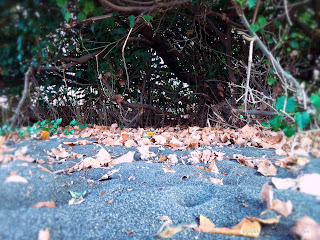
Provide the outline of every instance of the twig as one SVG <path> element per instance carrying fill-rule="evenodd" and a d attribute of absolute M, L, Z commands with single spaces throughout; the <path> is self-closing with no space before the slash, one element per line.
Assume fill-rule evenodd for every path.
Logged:
<path fill-rule="evenodd" d="M 131 28 L 127 36 L 122 48 L 122 56 L 124 64 L 124 66 L 126 74 L 127 80 L 127 85 L 129 89 L 129 77 L 127 68 L 125 60 L 124 52 L 126 44 L 131 33 L 133 29 L 134 28 Z"/>
<path fill-rule="evenodd" d="M 14 126 L 16 122 L 24 102 L 27 96 L 28 91 L 29 87 L 29 81 L 32 75 L 33 70 L 32 66 L 31 68 L 30 66 L 25 75 L 24 82 L 24 88 L 22 97 L 15 111 L 13 116 L 10 118 L 9 122 L 11 122 L 10 127 L 11 130 Z"/>
<path fill-rule="evenodd" d="M 246 81 L 245 96 L 244 100 L 245 108 L 245 112 L 248 118 L 247 109 L 247 103 L 248 91 L 250 87 L 249 85 L 250 81 L 250 75 L 252 63 L 253 48 L 254 40 L 256 39 L 248 37 L 244 34 L 242 35 L 245 40 L 250 41 L 250 46 L 248 62 L 247 78 Z"/>
<path fill-rule="evenodd" d="M 284 0 L 284 4 L 286 16 L 288 21 L 289 25 L 292 26 L 292 22 L 289 15 L 287 3 L 287 0 Z"/>

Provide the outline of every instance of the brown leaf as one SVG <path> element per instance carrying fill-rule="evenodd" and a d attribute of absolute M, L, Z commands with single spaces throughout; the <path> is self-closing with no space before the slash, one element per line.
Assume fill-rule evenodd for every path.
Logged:
<path fill-rule="evenodd" d="M 7 177 L 4 183 L 12 182 L 23 183 L 28 183 L 27 179 L 21 176 L 17 175 L 9 175 L 11 176 Z"/>
<path fill-rule="evenodd" d="M 45 207 L 52 208 L 56 207 L 56 205 L 54 201 L 49 201 L 45 202 L 39 202 L 33 205 L 32 208 L 38 208 Z"/>
<path fill-rule="evenodd" d="M 259 237 L 261 231 L 261 227 L 260 223 L 256 221 L 252 221 L 246 218 L 245 218 L 236 225 L 230 229 L 228 228 L 216 228 L 214 224 L 207 218 L 202 215 L 200 215 L 200 223 L 199 227 L 201 232 L 213 233 L 218 234 L 233 235 L 249 237 Z"/>
<path fill-rule="evenodd" d="M 167 226 L 165 230 L 162 232 L 156 235 L 156 237 L 163 238 L 169 238 L 177 233 L 178 233 L 185 230 L 196 227 L 198 226 L 194 223 L 191 224 L 184 225 L 172 226 Z"/>
<path fill-rule="evenodd" d="M 162 168 L 165 173 L 175 173 L 176 171 L 172 169 L 168 168 Z"/>
<path fill-rule="evenodd" d="M 273 135 L 275 136 L 272 135 L 261 139 L 263 140 L 263 141 L 269 144 L 273 144 L 272 145 L 277 143 L 281 141 L 283 137 L 281 134 L 277 134 L 279 135 Z"/>
<path fill-rule="evenodd" d="M 220 179 L 211 177 L 210 176 L 209 181 L 215 184 L 222 185 L 223 185 L 223 179 Z"/>
<path fill-rule="evenodd" d="M 293 207 L 292 202 L 290 200 L 286 202 L 283 202 L 277 199 L 272 202 L 272 210 L 273 210 L 279 213 L 285 217 L 289 217 L 287 216 L 291 215 Z"/>
<path fill-rule="evenodd" d="M 219 174 L 219 172 L 218 168 L 215 163 L 215 160 L 212 160 L 209 167 L 205 170 L 211 172 L 213 172 Z"/>
<path fill-rule="evenodd" d="M 266 182 L 263 186 L 261 191 L 261 195 L 262 199 L 266 204 L 267 202 L 267 208 L 266 212 L 267 211 L 271 210 L 272 206 L 273 196 L 273 190 L 272 186 L 267 183 L 269 182 Z"/>
<path fill-rule="evenodd" d="M 111 161 L 111 157 L 107 150 L 106 150 L 103 148 L 101 148 L 96 156 L 97 160 L 99 161 L 101 165 L 105 165 Z"/>
<path fill-rule="evenodd" d="M 133 151 L 128 152 L 127 154 L 123 155 L 122 156 L 115 159 L 111 159 L 113 160 L 109 163 L 109 167 L 110 166 L 122 163 L 126 163 L 133 162 L 134 160 L 134 154 L 135 152 Z"/>
<path fill-rule="evenodd" d="M 295 156 L 289 156 L 291 157 L 287 157 L 283 159 L 286 163 L 288 165 L 301 165 L 303 166 L 310 162 L 311 161 L 307 158 Z"/>
<path fill-rule="evenodd" d="M 156 155 L 156 153 L 149 151 L 149 147 L 151 146 L 145 145 L 142 146 L 137 148 L 141 155 L 141 159 L 144 160 L 146 160 L 152 157 L 155 157 Z"/>
<path fill-rule="evenodd" d="M 49 240 L 50 238 L 50 232 L 48 228 L 44 229 L 41 229 L 38 234 L 38 240 Z"/>
<path fill-rule="evenodd" d="M 252 221 L 256 221 L 263 224 L 276 224 L 280 222 L 280 216 L 277 216 L 277 218 L 273 218 L 263 219 L 255 217 L 245 217 L 248 219 Z"/>
<path fill-rule="evenodd" d="M 54 155 L 55 155 L 56 159 L 62 158 L 66 158 L 70 156 L 70 154 L 68 152 L 67 153 L 63 147 L 60 152 L 58 149 L 52 148 L 51 150 Z"/>
<path fill-rule="evenodd" d="M 313 219 L 307 216 L 304 216 L 296 222 L 296 224 L 292 229 L 294 233 L 302 238 L 302 239 L 307 240 L 316 240 L 320 239 L 320 225 Z"/>
<path fill-rule="evenodd" d="M 112 175 L 120 170 L 120 168 L 116 169 L 115 169 L 108 172 L 101 177 L 98 181 L 102 181 L 111 179 L 111 177 Z"/>
<path fill-rule="evenodd" d="M 253 138 L 254 134 L 254 133 L 251 128 L 252 127 L 250 127 L 247 125 L 245 125 L 240 131 L 245 135 L 246 139 L 251 140 Z"/>
<path fill-rule="evenodd" d="M 271 162 L 266 160 L 266 161 L 263 162 L 258 165 L 258 170 L 256 170 L 262 174 L 262 175 L 267 176 L 273 176 L 277 175 L 277 168 L 275 167 L 274 166 Z"/>

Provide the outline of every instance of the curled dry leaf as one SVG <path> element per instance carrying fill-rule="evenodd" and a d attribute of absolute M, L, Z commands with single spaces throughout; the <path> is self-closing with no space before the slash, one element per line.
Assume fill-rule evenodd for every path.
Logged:
<path fill-rule="evenodd" d="M 292 229 L 294 233 L 302 238 L 302 239 L 307 240 L 316 240 L 320 239 L 320 225 L 313 219 L 307 216 L 304 216 L 296 222 L 296 224 Z"/>
<path fill-rule="evenodd" d="M 62 158 L 66 158 L 70 156 L 71 155 L 67 152 L 66 152 L 64 148 L 61 148 L 61 151 L 57 150 L 59 149 L 53 148 L 52 147 L 51 152 L 55 155 L 56 159 Z"/>
<path fill-rule="evenodd" d="M 178 159 L 176 154 L 169 154 L 167 157 L 168 162 L 173 165 L 178 163 Z"/>
<path fill-rule="evenodd" d="M 254 134 L 253 130 L 252 129 L 252 128 L 247 125 L 246 125 L 240 130 L 242 134 L 247 138 L 245 139 L 251 140 L 253 138 Z"/>
<path fill-rule="evenodd" d="M 126 141 L 124 145 L 125 145 L 125 147 L 129 148 L 137 145 L 134 140 L 130 139 Z"/>
<path fill-rule="evenodd" d="M 219 172 L 218 168 L 215 163 L 215 160 L 212 160 L 209 166 L 206 170 L 206 171 L 213 172 L 219 174 Z"/>
<path fill-rule="evenodd" d="M 167 140 L 164 136 L 160 135 L 154 135 L 153 138 L 156 142 L 156 144 L 163 145 L 165 145 Z"/>
<path fill-rule="evenodd" d="M 209 219 L 202 215 L 200 215 L 200 223 L 199 227 L 201 232 L 204 232 L 218 234 L 233 235 L 249 237 L 259 237 L 261 231 L 261 227 L 260 223 L 256 221 L 252 221 L 246 218 L 245 218 L 236 225 L 230 229 L 225 227 L 221 228 L 216 228 L 214 223 L 212 223 Z"/>
<path fill-rule="evenodd" d="M 52 208 L 56 207 L 56 205 L 54 201 L 48 201 L 44 202 L 39 202 L 33 205 L 32 208 L 38 208 L 45 207 Z"/>
<path fill-rule="evenodd" d="M 210 177 L 209 180 L 211 182 L 215 184 L 222 185 L 223 185 L 223 179 L 214 178 Z"/>
<path fill-rule="evenodd" d="M 99 181 L 103 181 L 107 180 L 112 179 L 112 175 L 120 170 L 120 168 L 119 168 L 117 169 L 116 169 L 109 171 L 100 178 Z"/>
<path fill-rule="evenodd" d="M 263 186 L 261 191 L 261 195 L 262 199 L 266 204 L 267 202 L 267 208 L 266 212 L 267 211 L 271 210 L 272 206 L 273 196 L 273 190 L 272 186 L 267 183 L 269 182 L 266 182 Z"/>
<path fill-rule="evenodd" d="M 107 150 L 106 150 L 103 148 L 101 148 L 96 156 L 97 160 L 101 162 L 101 164 L 105 165 L 111 161 L 111 157 Z"/>
<path fill-rule="evenodd" d="M 165 173 L 175 173 L 176 171 L 172 169 L 168 168 L 162 168 Z"/>
<path fill-rule="evenodd" d="M 262 139 L 263 141 L 269 144 L 273 144 L 272 145 L 277 143 L 281 141 L 283 137 L 282 135 L 278 134 L 276 135 L 273 136 L 273 135 L 263 138 Z"/>
<path fill-rule="evenodd" d="M 50 232 L 48 228 L 44 229 L 41 229 L 38 234 L 38 240 L 49 240 L 50 238 Z"/>
<path fill-rule="evenodd" d="M 192 224 L 181 225 L 175 226 L 167 226 L 166 229 L 162 232 L 156 235 L 156 237 L 163 238 L 169 238 L 178 233 L 185 230 L 192 228 L 197 227 L 197 225 L 196 223 L 192 223 Z"/>
<path fill-rule="evenodd" d="M 282 216 L 287 217 L 290 215 L 291 215 L 293 207 L 292 202 L 290 200 L 286 202 L 283 202 L 277 199 L 275 199 L 272 203 L 272 210 L 273 210 L 281 214 Z"/>
<path fill-rule="evenodd" d="M 149 151 L 149 147 L 151 146 L 146 145 L 142 145 L 144 146 L 138 147 L 138 151 L 139 151 L 141 155 L 141 159 L 144 160 L 146 160 L 152 157 L 154 157 L 157 155 L 153 152 Z"/>
<path fill-rule="evenodd" d="M 7 177 L 4 183 L 12 182 L 23 183 L 28 183 L 27 179 L 21 176 L 17 175 L 9 175 L 11 176 Z"/>
<path fill-rule="evenodd" d="M 126 154 L 121 156 L 121 157 L 115 159 L 111 159 L 113 160 L 109 163 L 109 167 L 110 166 L 122 163 L 129 163 L 134 161 L 134 153 L 136 152 L 132 151 L 131 151 Z"/>
<path fill-rule="evenodd" d="M 287 157 L 283 159 L 286 163 L 288 165 L 299 165 L 303 166 L 310 162 L 310 160 L 308 158 L 295 156 L 289 156 L 291 157 Z"/>
<path fill-rule="evenodd" d="M 256 170 L 262 174 L 262 175 L 267 176 L 273 176 L 277 175 L 277 168 L 269 161 L 267 160 L 263 162 L 258 165 L 258 170 Z"/>

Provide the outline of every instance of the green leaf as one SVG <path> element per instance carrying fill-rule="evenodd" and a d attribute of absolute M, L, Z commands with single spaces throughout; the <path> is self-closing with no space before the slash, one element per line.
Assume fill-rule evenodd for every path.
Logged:
<path fill-rule="evenodd" d="M 295 99 L 291 97 L 287 99 L 287 103 L 286 105 L 285 112 L 290 113 L 294 111 L 296 107 L 296 105 L 297 105 L 295 100 L 293 100 Z M 284 108 L 285 96 L 280 96 L 282 97 L 278 97 L 276 101 L 276 105 L 275 106 L 278 111 Z"/>
<path fill-rule="evenodd" d="M 86 15 L 82 12 L 78 13 L 78 14 L 77 18 L 78 16 L 78 21 L 82 21 L 82 20 L 86 19 Z"/>
<path fill-rule="evenodd" d="M 65 22 L 69 22 L 71 15 L 71 13 L 67 12 L 64 16 L 64 19 L 67 21 Z"/>
<path fill-rule="evenodd" d="M 310 121 L 310 114 L 309 114 L 306 112 L 296 112 L 294 116 L 294 118 L 296 122 L 296 123 L 302 131 L 306 126 L 307 126 Z"/>
<path fill-rule="evenodd" d="M 72 198 L 79 199 L 77 198 L 84 197 L 86 195 L 86 191 L 82 192 L 74 192 L 69 190 L 70 194 L 71 194 Z"/>
<path fill-rule="evenodd" d="M 287 102 L 285 111 L 288 113 L 289 113 L 293 112 L 296 108 L 297 104 L 295 100 L 293 100 L 295 99 L 291 97 L 287 99 Z"/>
<path fill-rule="evenodd" d="M 148 21 L 152 21 L 153 19 L 153 17 L 151 15 L 147 14 L 143 16 L 144 20 L 148 22 Z"/>
<path fill-rule="evenodd" d="M 66 0 L 56 0 L 58 6 L 62 8 L 65 8 L 66 4 Z"/>
<path fill-rule="evenodd" d="M 250 27 L 251 31 L 254 33 L 258 31 L 259 29 L 258 25 L 256 24 L 251 24 Z"/>
<path fill-rule="evenodd" d="M 299 46 L 298 42 L 294 41 L 290 41 L 290 44 L 292 48 L 297 49 L 299 48 Z"/>
<path fill-rule="evenodd" d="M 135 16 L 134 15 L 130 15 L 128 18 L 130 27 L 133 28 L 134 26 Z"/>
<path fill-rule="evenodd" d="M 78 122 L 74 119 L 68 124 L 72 126 L 73 125 L 78 125 Z"/>
<path fill-rule="evenodd" d="M 276 78 L 272 77 L 268 77 L 267 79 L 267 83 L 270 85 L 274 84 L 276 82 Z"/>
<path fill-rule="evenodd" d="M 62 120 L 62 118 L 60 118 L 56 120 L 56 124 L 61 124 Z"/>
<path fill-rule="evenodd" d="M 284 133 L 287 137 L 292 137 L 296 132 L 297 131 L 293 128 L 287 128 L 283 129 Z"/>
<path fill-rule="evenodd" d="M 252 9 L 255 5 L 257 0 L 248 0 L 249 5 L 249 9 Z"/>
<path fill-rule="evenodd" d="M 279 28 L 280 27 L 282 26 L 281 22 L 276 20 L 276 21 L 273 22 L 274 25 Z"/>
<path fill-rule="evenodd" d="M 18 136 L 25 136 L 25 131 L 23 129 L 19 129 L 19 133 Z"/>
<path fill-rule="evenodd" d="M 265 17 L 261 16 L 259 16 L 258 19 L 258 25 L 262 27 L 266 25 L 267 22 Z"/>
<path fill-rule="evenodd" d="M 277 98 L 275 106 L 278 111 L 282 109 L 283 109 L 284 106 L 285 96 L 282 96 Z"/>
<path fill-rule="evenodd" d="M 283 117 L 279 115 L 277 115 L 275 116 L 268 121 L 272 127 L 274 131 L 275 131 L 279 129 L 282 123 L 282 119 Z"/>
<path fill-rule="evenodd" d="M 265 122 L 261 122 L 261 125 L 265 127 L 269 127 L 271 125 L 269 123 Z"/>
<path fill-rule="evenodd" d="M 87 15 L 93 11 L 94 9 L 94 3 L 90 1 L 86 1 L 84 5 L 84 7 L 83 11 L 85 15 Z"/>
<path fill-rule="evenodd" d="M 316 94 L 312 94 L 310 98 L 310 101 L 313 106 L 318 110 L 320 107 L 320 93 Z"/>

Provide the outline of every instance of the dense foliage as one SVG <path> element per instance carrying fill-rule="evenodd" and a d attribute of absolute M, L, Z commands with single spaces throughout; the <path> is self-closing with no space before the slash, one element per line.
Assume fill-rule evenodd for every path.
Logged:
<path fill-rule="evenodd" d="M 318 1 L 267 0 L 205 1 L 175 0 L 171 1 L 123 0 L 26 0 L 18 2 L 12 1 L 1 2 L 0 36 L 1 40 L 0 57 L 1 93 L 7 96 L 8 106 L 2 109 L 2 119 L 9 118 L 21 97 L 25 80 L 29 81 L 27 98 L 19 114 L 20 125 L 49 118 L 54 119 L 62 118 L 67 124 L 74 118 L 83 123 L 96 123 L 108 125 L 115 122 L 125 126 L 137 126 L 171 124 L 196 124 L 202 126 L 218 122 L 231 125 L 240 125 L 253 120 L 259 122 L 275 115 L 274 111 L 281 111 L 270 122 L 273 127 L 291 129 L 295 126 L 283 125 L 282 120 L 302 126 L 296 116 L 306 122 L 305 114 L 309 114 L 307 123 L 318 116 L 320 97 L 317 93 L 320 86 L 319 74 L 320 38 L 320 5 Z M 256 35 L 261 41 L 260 45 L 254 41 L 252 63 L 250 67 L 250 39 Z M 284 105 L 291 101 L 292 97 L 294 109 L 281 114 Z M 269 56 L 274 57 L 287 73 L 282 73 Z M 274 105 L 279 96 L 283 104 Z M 303 99 L 300 95 L 303 91 L 307 92 Z M 250 27 L 246 26 L 244 19 L 249 21 Z M 246 84 L 248 71 L 251 76 Z M 311 103 L 308 97 L 313 93 Z M 289 116 L 298 112 L 294 117 Z"/>

